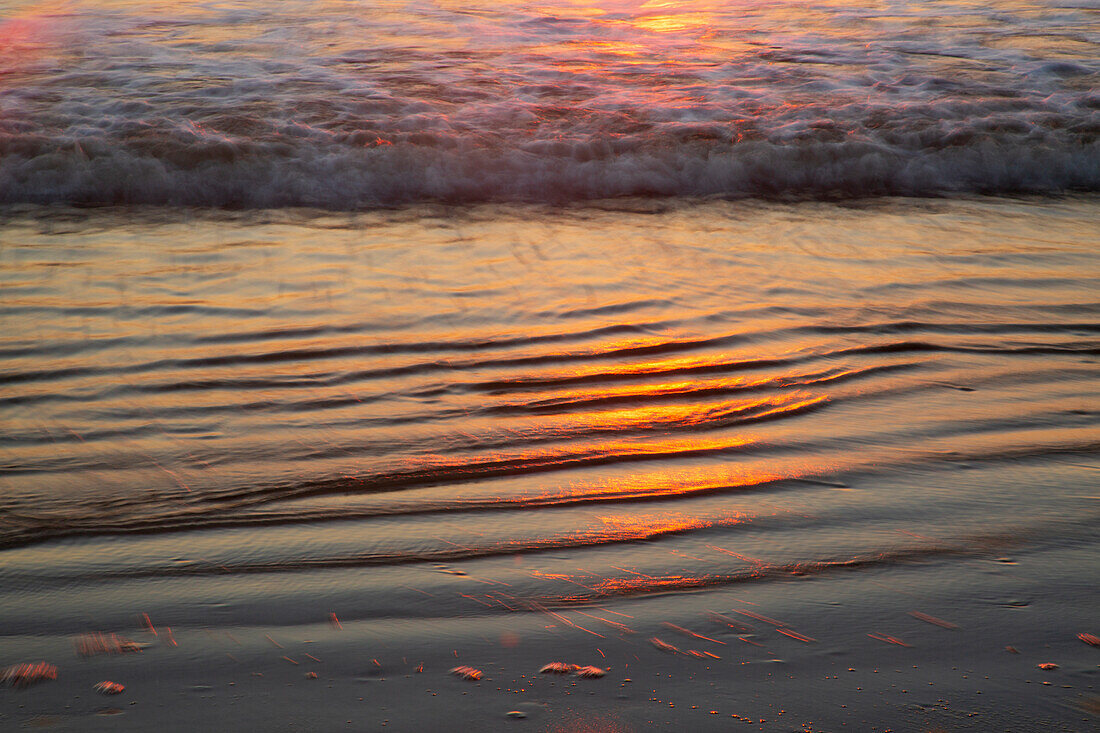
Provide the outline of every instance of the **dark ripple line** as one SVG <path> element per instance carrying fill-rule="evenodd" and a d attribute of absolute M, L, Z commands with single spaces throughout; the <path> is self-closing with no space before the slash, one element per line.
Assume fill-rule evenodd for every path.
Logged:
<path fill-rule="evenodd" d="M 737 394 L 750 394 L 791 387 L 803 387 L 861 379 L 876 374 L 911 369 L 913 364 L 879 365 L 849 372 L 834 370 L 818 375 L 795 375 L 768 380 L 761 384 L 696 387 L 665 393 L 603 397 L 579 400 L 548 400 L 522 404 L 484 405 L 472 408 L 462 407 L 440 412 L 375 417 L 323 423 L 326 428 L 354 425 L 358 427 L 377 426 L 393 427 L 421 423 L 429 419 L 436 422 L 482 414 L 565 414 L 617 404 L 647 405 L 657 403 L 690 401 L 695 398 Z M 298 413 L 341 408 L 370 403 L 390 398 L 390 394 L 365 396 L 321 398 L 289 402 L 263 401 L 233 405 L 233 412 L 285 412 Z M 100 440 L 149 434 L 160 428 L 153 422 L 127 428 L 85 431 L 78 434 L 42 435 L 28 434 L 0 435 L 0 443 L 35 445 L 70 443 L 93 443 Z M 168 407 L 157 412 L 160 417 L 175 415 L 189 417 L 225 413 L 225 405 Z M 119 413 L 115 418 L 130 419 L 133 413 Z M 103 411 L 98 411 L 93 419 L 103 418 Z M 72 470 L 71 466 L 59 470 Z"/>
<path fill-rule="evenodd" d="M 39 314 L 57 314 L 65 316 L 107 316 L 117 319 L 131 320 L 183 314 L 196 314 L 206 316 L 240 318 L 262 317 L 269 314 L 268 309 L 240 308 L 190 304 L 176 304 L 135 307 L 114 304 L 101 306 L 53 306 L 21 304 L 0 306 L 0 316 L 23 316 Z"/>
<path fill-rule="evenodd" d="M 655 530 L 640 536 L 591 538 L 587 541 L 572 538 L 536 539 L 500 543 L 479 548 L 446 548 L 428 551 L 397 553 L 367 553 L 351 556 L 244 563 L 234 565 L 214 564 L 96 571 L 95 579 L 125 579 L 298 572 L 355 567 L 370 567 L 462 561 L 492 557 L 621 545 L 687 534 L 705 534 L 713 529 L 706 526 L 671 530 Z M 1019 535 L 988 535 L 965 542 L 945 543 L 929 547 L 917 547 L 857 556 L 840 560 L 822 560 L 752 568 L 736 573 L 709 574 L 693 577 L 680 576 L 671 584 L 654 577 L 654 583 L 638 582 L 632 585 L 613 585 L 606 591 L 590 588 L 591 596 L 578 593 L 554 598 L 563 605 L 586 604 L 600 598 L 646 595 L 752 581 L 756 582 L 781 577 L 814 575 L 837 570 L 851 570 L 916 561 L 934 557 L 983 555 L 1021 542 Z"/>
<path fill-rule="evenodd" d="M 636 372 L 594 372 L 589 374 L 552 377 L 522 377 L 469 383 L 463 386 L 472 391 L 482 391 L 492 394 L 507 394 L 520 390 L 579 384 L 596 384 L 657 378 L 669 375 L 689 374 L 724 373 L 793 365 L 831 357 L 832 353 L 806 355 L 795 357 L 781 357 L 766 359 L 751 359 L 691 365 Z"/>
<path fill-rule="evenodd" d="M 664 493 L 602 493 L 582 496 L 566 495 L 514 499 L 502 498 L 453 502 L 445 505 L 379 507 L 368 510 L 288 510 L 284 513 L 240 514 L 236 516 L 224 516 L 225 508 L 218 509 L 216 514 L 178 514 L 109 523 L 97 518 L 94 525 L 79 525 L 72 519 L 39 517 L 14 510 L 0 510 L 0 519 L 9 525 L 7 538 L 0 535 L 0 547 L 25 545 L 70 536 L 90 537 L 116 535 L 142 535 L 302 524 L 368 520 L 377 518 L 504 511 L 523 511 L 569 507 L 579 505 L 629 505 L 702 497 L 722 493 L 780 489 L 786 484 L 838 485 L 830 482 L 796 476 L 734 484 L 726 484 L 693 489 L 672 495 Z M 247 503 L 239 507 L 247 509 L 255 505 Z"/>
<path fill-rule="evenodd" d="M 707 487 L 674 495 L 662 494 L 622 496 L 600 494 L 587 496 L 527 497 L 521 500 L 499 498 L 423 506 L 407 505 L 358 511 L 345 509 L 308 511 L 290 510 L 281 515 L 245 514 L 227 516 L 226 512 L 249 509 L 266 504 L 332 494 L 357 493 L 376 494 L 429 485 L 462 482 L 451 475 L 438 476 L 437 480 L 403 485 L 346 477 L 311 482 L 298 489 L 277 485 L 249 491 L 226 491 L 191 500 L 192 507 L 161 516 L 111 522 L 110 518 L 94 517 L 77 506 L 71 516 L 37 516 L 11 508 L 0 508 L 0 548 L 24 546 L 72 536 L 88 537 L 133 534 L 137 535 L 200 531 L 229 528 L 339 521 L 358 521 L 396 516 L 494 511 L 529 511 L 567 507 L 580 504 L 626 504 L 696 498 L 729 491 L 786 490 L 793 484 L 845 486 L 853 479 L 888 473 L 912 465 L 971 463 L 1011 463 L 1034 458 L 1048 458 L 1052 455 L 1093 455 L 1100 450 L 1100 441 L 1055 446 L 1025 447 L 978 453 L 929 453 L 885 463 L 872 464 L 832 476 L 832 482 L 820 476 L 787 476 L 754 484 L 748 483 Z M 140 507 L 140 500 L 126 499 L 110 503 L 116 513 L 131 506 Z"/>
<path fill-rule="evenodd" d="M 819 443 L 806 443 L 795 446 L 738 445 L 697 448 L 680 451 L 651 451 L 612 456 L 598 452 L 590 452 L 571 459 L 546 460 L 534 464 L 518 459 L 472 463 L 455 463 L 359 478 L 346 476 L 313 480 L 292 485 L 276 484 L 254 489 L 228 489 L 194 497 L 190 502 L 196 506 L 215 504 L 221 506 L 241 507 L 295 499 L 344 493 L 377 494 L 398 492 L 411 488 L 468 483 L 526 474 L 569 470 L 592 466 L 701 457 L 737 451 L 746 454 L 789 453 L 797 449 L 820 453 L 825 447 Z M 1100 449 L 1100 441 L 1083 440 L 1075 443 L 1008 448 L 975 454 L 962 452 L 922 454 L 924 462 L 995 462 L 1061 454 L 1089 453 Z"/>
<path fill-rule="evenodd" d="M 525 446 L 560 443 L 599 436 L 604 433 L 628 437 L 644 436 L 656 431 L 662 434 L 691 431 L 703 432 L 788 418 L 823 409 L 829 401 L 822 398 L 811 402 L 764 403 L 732 408 L 703 411 L 698 420 L 679 423 L 661 422 L 631 426 L 586 426 L 579 430 L 565 430 L 559 433 L 535 434 L 525 436 L 520 445 Z M 27 475 L 67 473 L 77 470 L 109 470 L 150 465 L 147 459 L 129 463 L 114 456 L 110 463 L 98 462 L 64 462 L 51 465 L 8 463 L 1 467 L 10 475 Z M 517 442 L 513 437 L 501 439 L 482 439 L 451 446 L 443 445 L 440 439 L 432 439 L 433 453 L 437 455 L 449 455 L 517 448 Z M 324 460 L 329 458 L 367 454 L 379 455 L 379 446 L 390 447 L 391 441 L 362 442 L 355 447 L 341 446 L 315 449 L 297 460 Z M 516 469 L 516 473 L 558 469 L 554 468 L 541 468 L 535 464 Z M 621 456 L 606 456 L 604 462 L 620 460 Z M 455 410 L 454 416 L 465 416 L 465 410 Z M 522 465 L 522 459 L 514 459 Z M 567 463 L 576 459 L 564 459 Z M 558 463 L 548 459 L 550 464 Z"/>
<path fill-rule="evenodd" d="M 924 341 L 905 341 L 896 343 L 852 347 L 833 351 L 832 355 L 896 353 L 931 352 L 956 353 L 974 353 L 1004 355 L 1071 355 L 1075 354 L 1092 355 L 1100 354 L 1100 347 L 1088 342 L 1059 345 L 1034 345 L 1006 347 L 984 346 L 953 346 Z"/>
<path fill-rule="evenodd" d="M 443 370 L 458 370 L 488 367 L 508 367 L 616 359 L 631 356 L 643 356 L 689 350 L 706 346 L 724 346 L 741 339 L 737 335 L 617 349 L 605 351 L 523 356 L 454 362 L 437 360 L 394 367 L 358 371 L 357 375 L 386 377 Z M 144 373 L 172 368 L 179 369 L 249 365 L 292 361 L 304 362 L 386 353 L 388 347 L 350 346 L 321 349 L 301 349 L 246 355 L 238 355 L 162 360 L 129 366 L 99 369 L 86 369 L 80 376 Z M 0 375 L 0 384 L 21 381 L 35 381 L 36 377 L 47 379 L 54 378 L 50 372 L 28 372 L 21 374 Z M 214 385 L 236 383 L 231 380 L 207 380 Z M 207 381 L 181 382 L 180 385 L 204 385 Z M 77 373 L 75 368 L 58 371 L 67 372 L 61 376 L 70 376 Z M 169 391 L 174 387 L 167 385 L 158 385 L 158 391 Z M 248 380 L 241 383 L 248 385 L 258 385 L 260 380 Z"/>
<path fill-rule="evenodd" d="M 633 427 L 623 426 L 587 426 L 581 431 L 566 431 L 556 434 L 543 434 L 535 433 L 524 436 L 521 445 L 525 447 L 559 443 L 594 437 L 607 433 L 617 436 L 632 437 L 644 436 L 651 433 L 670 434 L 682 432 L 704 432 L 789 418 L 823 409 L 828 406 L 828 399 L 821 399 L 808 404 L 796 404 L 792 406 L 771 403 L 746 407 L 703 411 L 698 420 L 679 423 L 660 422 Z M 446 455 L 467 454 L 472 451 L 487 451 L 513 449 L 517 447 L 517 441 L 510 437 L 497 440 L 484 440 L 452 446 L 448 446 L 437 440 L 434 450 L 435 455 Z M 320 450 L 310 455 L 310 459 L 322 459 L 355 453 L 343 448 Z M 466 415 L 465 411 L 458 410 L 456 416 Z"/>
<path fill-rule="evenodd" d="M 871 334 L 894 333 L 906 333 L 924 331 L 941 334 L 967 335 L 973 333 L 1004 335 L 1023 333 L 1071 333 L 1081 331 L 1100 333 L 1100 323 L 1094 322 L 1035 323 L 1031 322 L 999 323 L 929 323 L 912 320 L 903 320 L 849 326 L 813 324 L 782 329 L 781 332 L 826 334 L 839 333 L 866 333 Z"/>
<path fill-rule="evenodd" d="M 699 397 L 762 392 L 791 387 L 802 387 L 830 383 L 836 383 L 865 378 L 882 373 L 910 370 L 917 366 L 914 362 L 876 366 L 845 372 L 834 370 L 818 375 L 802 375 L 780 376 L 758 384 L 713 386 L 698 386 L 658 393 L 630 394 L 591 397 L 582 399 L 554 398 L 525 403 L 486 406 L 477 411 L 492 414 L 560 414 L 619 404 L 638 405 L 670 401 L 679 402 Z"/>
<path fill-rule="evenodd" d="M 532 433 L 520 440 L 487 438 L 450 445 L 444 439 L 432 438 L 432 452 L 439 455 L 471 453 L 583 440 L 608 432 L 624 436 L 643 436 L 656 432 L 707 431 L 783 419 L 822 409 L 838 399 L 835 395 L 806 404 L 792 400 L 699 409 L 699 419 L 680 423 L 654 422 L 635 425 L 583 426 L 578 429 Z M 572 401 L 563 405 L 544 408 L 537 402 L 529 412 L 524 405 L 486 406 L 472 411 L 465 408 L 433 413 L 351 420 L 345 424 L 362 427 L 368 425 L 391 427 L 420 423 L 427 419 L 438 421 L 453 418 L 465 418 L 472 414 L 516 413 L 525 414 L 584 414 L 567 408 L 601 407 L 622 401 L 640 404 L 670 400 L 681 401 L 716 392 L 742 392 L 772 391 L 780 387 L 801 387 L 865 377 L 870 374 L 913 368 L 910 363 L 874 367 L 815 378 L 785 378 L 763 385 L 714 389 L 703 388 L 642 401 L 629 397 Z M 1037 421 L 1055 425 L 1092 425 L 1096 416 L 1090 412 L 1055 410 L 1009 417 L 984 418 L 976 423 L 959 421 L 966 428 L 947 432 L 942 424 L 916 432 L 906 431 L 897 435 L 925 438 L 964 433 L 991 432 L 1035 427 Z M 21 464 L 13 460 L 0 467 L 10 475 L 69 473 L 78 470 L 111 470 L 148 466 L 146 459 L 126 463 L 115 456 L 108 462 L 53 462 L 46 464 Z M 89 443 L 101 438 L 136 436 L 150 433 L 158 426 L 144 425 L 125 430 L 90 431 L 79 435 L 0 436 L 7 444 Z M 381 455 L 379 448 L 391 446 L 388 441 L 361 441 L 352 446 L 318 447 L 307 455 L 282 455 L 283 460 L 324 460 L 329 458 L 359 455 Z M 884 395 L 944 388 L 969 389 L 941 382 L 918 382 L 910 384 L 883 388 L 843 398 L 847 400 L 875 399 Z M 336 401 L 342 405 L 360 402 L 354 399 Z M 325 427 L 336 427 L 342 423 L 330 423 Z"/>
<path fill-rule="evenodd" d="M 764 582 L 781 578 L 825 575 L 831 573 L 912 563 L 935 558 L 982 556 L 1019 543 L 1020 537 L 991 535 L 965 543 L 943 544 L 930 547 L 919 547 L 857 556 L 840 560 L 821 560 L 748 568 L 740 572 L 707 574 L 693 577 L 653 578 L 650 583 L 643 580 L 628 584 L 592 588 L 587 586 L 588 593 L 578 591 L 566 596 L 538 599 L 543 604 L 560 608 L 583 606 L 612 598 L 634 597 L 704 589 L 753 582 Z"/>
<path fill-rule="evenodd" d="M 641 372 L 595 372 L 590 374 L 555 377 L 526 377 L 485 381 L 466 385 L 467 389 L 484 391 L 493 394 L 507 393 L 520 389 L 540 388 L 561 385 L 624 381 L 678 374 L 718 373 L 795 365 L 842 356 L 863 354 L 942 353 L 982 353 L 1008 355 L 1048 354 L 1053 355 L 1100 354 L 1100 348 L 1091 345 L 1004 347 L 972 347 L 945 345 L 922 341 L 907 341 L 887 344 L 842 348 L 818 353 L 809 353 L 788 357 L 695 364 Z"/>
<path fill-rule="evenodd" d="M 506 348 L 544 343 L 557 343 L 624 334 L 648 333 L 665 325 L 661 322 L 640 324 L 617 324 L 580 331 L 550 334 L 482 339 L 441 340 L 380 344 L 362 347 L 366 353 L 417 353 L 445 351 L 476 351 L 495 348 Z M 341 327 L 321 327 L 297 329 L 284 329 L 244 334 L 221 334 L 191 339 L 193 343 L 230 343 L 267 339 L 286 336 L 302 336 L 323 335 L 329 333 L 359 333 L 367 329 L 361 324 Z M 373 328 L 377 328 L 377 324 L 366 324 Z"/>
<path fill-rule="evenodd" d="M 766 336 L 773 339 L 790 334 L 906 333 L 921 330 L 944 333 L 976 332 L 1003 335 L 1022 332 L 1058 333 L 1086 331 L 1100 333 L 1100 323 L 1075 323 L 1017 328 L 1012 324 L 940 326 L 914 321 L 901 321 L 865 325 L 847 326 L 812 325 L 780 329 L 767 332 L 749 332 L 596 351 L 504 357 L 457 362 L 438 360 L 348 373 L 358 380 L 452 370 L 561 364 L 650 356 L 729 346 Z M 248 354 L 169 359 L 112 367 L 71 367 L 0 374 L 0 384 L 17 384 L 83 377 L 139 374 L 162 371 L 289 362 L 307 362 L 386 354 L 437 353 L 441 351 L 471 352 L 494 348 L 506 348 L 543 343 L 562 343 L 621 333 L 647 332 L 654 324 L 643 326 L 612 326 L 583 332 L 494 340 L 416 342 L 411 344 L 376 344 L 323 348 L 307 348 Z M 975 351 L 981 353 L 1058 353 L 1072 350 L 1072 344 L 1061 346 L 1040 345 L 1008 348 L 959 346 L 920 341 L 907 341 L 896 346 L 900 349 L 908 345 L 909 350 L 944 351 Z M 145 387 L 154 391 L 222 386 L 225 380 L 178 381 L 176 388 L 165 385 Z M 242 388 L 262 388 L 262 379 L 243 383 Z M 842 350 L 836 354 L 867 352 Z M 1100 349 L 1093 348 L 1089 353 L 1100 353 Z"/>
<path fill-rule="evenodd" d="M 167 336 L 134 338 L 122 337 L 95 340 L 91 345 L 86 340 L 55 342 L 31 346 L 0 348 L 0 359 L 48 355 L 53 357 L 101 350 L 105 348 L 185 344 L 234 344 L 337 334 L 375 333 L 392 328 L 390 323 L 361 322 L 352 324 L 269 329 L 258 331 L 222 333 L 203 335 L 174 334 Z M 396 354 L 403 353 L 429 353 L 443 351 L 467 352 L 496 348 L 508 348 L 543 343 L 558 343 L 624 334 L 650 334 L 679 323 L 679 321 L 653 321 L 655 322 L 615 324 L 578 331 L 528 336 L 381 343 L 359 347 L 366 353 Z"/>

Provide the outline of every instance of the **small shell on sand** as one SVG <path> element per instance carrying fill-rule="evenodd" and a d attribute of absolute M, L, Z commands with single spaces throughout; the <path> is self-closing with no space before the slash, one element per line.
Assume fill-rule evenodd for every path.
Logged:
<path fill-rule="evenodd" d="M 94 689 L 101 694 L 110 695 L 116 695 L 122 693 L 125 689 L 124 685 L 111 681 L 106 680 L 98 683 L 94 686 Z"/>
<path fill-rule="evenodd" d="M 14 687 L 24 687 L 38 682 L 57 679 L 57 666 L 42 661 L 37 663 L 26 663 L 10 666 L 0 670 L 0 684 L 6 683 Z"/>
<path fill-rule="evenodd" d="M 599 678 L 605 676 L 607 670 L 594 666 L 583 666 L 576 669 L 575 672 L 576 676 L 584 678 Z"/>
<path fill-rule="evenodd" d="M 568 674 L 572 673 L 578 669 L 577 665 L 560 662 L 551 662 L 540 668 L 539 672 L 545 674 Z"/>
<path fill-rule="evenodd" d="M 1081 633 L 1077 635 L 1078 639 L 1083 642 L 1090 645 L 1100 647 L 1100 638 L 1092 634 L 1086 633 Z"/>
<path fill-rule="evenodd" d="M 476 681 L 481 679 L 483 674 L 482 671 L 472 667 L 463 665 L 451 669 L 449 672 L 466 680 Z"/>
<path fill-rule="evenodd" d="M 1047 662 L 1049 663 L 1041 663 L 1037 665 L 1039 669 L 1048 670 L 1053 670 L 1058 669 L 1059 665 L 1055 663 Z"/>

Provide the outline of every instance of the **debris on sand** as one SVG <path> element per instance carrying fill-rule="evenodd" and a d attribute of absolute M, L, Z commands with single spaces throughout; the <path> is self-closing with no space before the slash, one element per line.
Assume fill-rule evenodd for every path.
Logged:
<path fill-rule="evenodd" d="M 776 627 L 785 626 L 783 622 L 771 618 L 745 609 L 732 609 L 733 612 L 749 617 Z"/>
<path fill-rule="evenodd" d="M 722 658 L 708 651 L 704 651 L 688 649 L 683 653 L 694 657 L 703 659 L 707 658 L 716 659 L 716 660 Z"/>
<path fill-rule="evenodd" d="M 562 662 L 551 662 L 540 668 L 539 672 L 543 674 L 573 674 L 579 677 L 586 678 L 598 678 L 606 675 L 607 670 L 602 668 L 590 665 L 584 666 Z"/>
<path fill-rule="evenodd" d="M 98 632 L 91 632 L 79 635 L 73 641 L 77 653 L 81 656 L 94 656 L 102 654 L 119 654 L 139 652 L 146 647 L 144 645 L 113 633 L 105 634 Z"/>
<path fill-rule="evenodd" d="M 707 641 L 722 645 L 725 645 L 726 642 L 702 635 L 690 630 L 668 622 L 662 622 L 661 625 L 675 632 L 689 637 Z"/>
<path fill-rule="evenodd" d="M 868 633 L 867 636 L 874 639 L 888 643 L 908 648 L 912 647 L 911 645 L 895 637 L 876 633 Z"/>
<path fill-rule="evenodd" d="M 1100 647 L 1100 638 L 1092 634 L 1086 633 L 1081 633 L 1077 635 L 1078 639 L 1083 642 L 1092 646 Z"/>
<path fill-rule="evenodd" d="M 776 630 L 779 633 L 799 641 L 806 643 L 815 643 L 817 640 L 813 638 L 784 627 L 777 627 Z"/>
<path fill-rule="evenodd" d="M 661 651 L 672 654 L 680 653 L 680 649 L 675 646 L 664 641 L 657 637 L 651 637 L 649 640 L 652 645 Z"/>
<path fill-rule="evenodd" d="M 463 665 L 451 669 L 450 672 L 455 675 L 463 679 L 473 681 L 477 681 L 481 679 L 483 675 L 482 671 L 472 667 Z"/>
<path fill-rule="evenodd" d="M 124 685 L 108 680 L 97 683 L 94 687 L 95 691 L 105 695 L 114 695 L 121 694 L 125 689 Z"/>
<path fill-rule="evenodd" d="M 707 613 L 711 620 L 715 622 L 733 629 L 740 632 L 750 632 L 754 630 L 752 626 L 735 620 L 724 615 L 709 610 Z"/>
<path fill-rule="evenodd" d="M 1050 662 L 1045 663 L 1041 663 L 1037 665 L 1039 669 L 1046 670 L 1054 670 L 1059 668 L 1058 664 Z"/>
<path fill-rule="evenodd" d="M 910 611 L 909 615 L 919 620 L 945 628 L 950 629 L 956 629 L 958 628 L 957 624 L 917 611 Z"/>
<path fill-rule="evenodd" d="M 57 666 L 42 661 L 37 663 L 26 663 L 10 666 L 0 670 L 0 684 L 6 683 L 13 687 L 25 687 L 38 682 L 57 679 Z"/>
<path fill-rule="evenodd" d="M 600 678 L 606 675 L 607 670 L 594 666 L 583 666 L 577 668 L 574 672 L 576 676 L 583 678 Z"/>

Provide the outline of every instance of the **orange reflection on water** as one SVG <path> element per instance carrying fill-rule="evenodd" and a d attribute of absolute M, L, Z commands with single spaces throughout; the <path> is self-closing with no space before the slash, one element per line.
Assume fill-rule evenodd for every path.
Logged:
<path fill-rule="evenodd" d="M 629 440 L 594 442 L 551 449 L 501 452 L 483 454 L 480 460 L 455 461 L 451 458 L 433 454 L 406 463 L 404 474 L 428 471 L 452 470 L 465 474 L 477 474 L 498 468 L 535 470 L 596 460 L 603 461 L 614 458 L 625 459 L 661 459 L 703 452 L 717 452 L 741 447 L 756 441 L 754 437 L 745 435 L 708 438 L 696 437 L 661 441 Z"/>
<path fill-rule="evenodd" d="M 691 466 L 676 468 L 661 468 L 608 479 L 596 485 L 586 482 L 570 485 L 555 491 L 554 496 L 625 499 L 641 497 L 669 497 L 725 489 L 740 488 L 763 484 L 789 477 L 791 473 L 781 473 L 764 468 L 756 463 L 712 466 Z"/>
<path fill-rule="evenodd" d="M 605 18 L 604 22 L 626 25 L 634 29 L 655 33 L 670 34 L 709 28 L 716 24 L 714 13 L 707 12 L 706 3 L 695 0 L 649 0 L 640 4 L 635 11 L 624 8 L 615 8 L 619 11 L 614 19 Z"/>
<path fill-rule="evenodd" d="M 773 376 L 765 376 L 752 378 L 745 376 L 708 378 L 704 383 L 695 378 L 655 383 L 612 385 L 563 390 L 559 388 L 553 392 L 553 396 L 546 399 L 516 403 L 519 407 L 548 408 L 558 405 L 573 405 L 581 403 L 611 400 L 628 400 L 656 397 L 671 397 L 702 392 L 719 392 L 739 390 L 747 390 L 769 386 L 786 386 L 792 383 L 807 384 L 806 379 L 816 381 L 820 375 L 809 375 L 794 383 L 790 377 L 780 380 Z"/>
<path fill-rule="evenodd" d="M 593 587 L 593 591 L 600 596 L 614 596 L 661 592 L 662 590 L 677 591 L 702 587 L 712 584 L 712 580 L 707 576 L 663 575 L 665 576 L 655 576 L 607 578 L 598 583 Z"/>
<path fill-rule="evenodd" d="M 604 526 L 604 532 L 619 541 L 647 539 L 654 537 L 712 527 L 716 524 L 730 525 L 741 523 L 748 516 L 743 513 L 736 513 L 719 520 L 681 513 L 634 514 L 622 513 L 596 517 Z"/>
<path fill-rule="evenodd" d="M 706 14 L 693 12 L 673 15 L 650 15 L 635 19 L 630 23 L 634 28 L 660 33 L 674 33 L 707 28 L 713 17 Z"/>
<path fill-rule="evenodd" d="M 559 433 L 570 433 L 598 431 L 627 431 L 643 429 L 704 427 L 708 425 L 715 426 L 740 420 L 759 419 L 787 412 L 794 412 L 823 402 L 827 398 L 820 396 L 810 396 L 805 393 L 794 392 L 789 394 L 766 397 L 753 400 L 732 400 L 703 405 L 695 403 L 654 405 L 613 409 L 560 416 L 546 429 Z"/>
<path fill-rule="evenodd" d="M 577 379 L 595 376 L 635 375 L 642 376 L 667 373 L 716 371 L 727 370 L 752 362 L 746 359 L 733 359 L 727 354 L 719 353 L 647 359 L 643 362 L 637 362 L 614 364 L 594 364 L 583 366 L 571 366 L 549 373 L 545 378 L 549 380 L 558 380 Z M 591 356 L 615 354 L 620 348 L 609 348 Z M 671 346 L 676 342 L 659 342 L 662 347 Z"/>
<path fill-rule="evenodd" d="M 569 42 L 567 45 L 583 50 L 628 58 L 632 58 L 644 52 L 646 48 L 643 44 L 633 41 L 606 39 L 585 39 L 577 41 Z"/>

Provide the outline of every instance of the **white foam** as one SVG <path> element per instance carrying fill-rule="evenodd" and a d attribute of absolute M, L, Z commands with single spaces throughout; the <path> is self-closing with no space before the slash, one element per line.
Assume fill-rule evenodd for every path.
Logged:
<path fill-rule="evenodd" d="M 893 5 L 827 0 L 801 4 L 695 2 L 681 19 L 675 4 L 658 11 L 632 3 L 613 3 L 604 15 L 578 16 L 565 0 L 478 10 L 476 1 L 456 9 L 436 3 L 411 4 L 399 12 L 367 2 L 364 8 L 287 1 L 276 10 L 259 1 L 195 8 L 154 0 L 106 11 L 76 8 L 62 23 L 34 17 L 3 21 L 23 54 L 11 74 L 0 78 L 0 201 L 356 208 L 428 200 L 580 200 L 625 195 L 850 196 L 1098 190 L 1100 41 L 1087 10 L 1063 4 L 1056 13 L 1035 13 L 1003 0 L 979 8 L 968 2 Z"/>
<path fill-rule="evenodd" d="M 788 145 L 763 142 L 726 145 L 684 144 L 611 155 L 609 145 L 589 142 L 494 150 L 406 145 L 363 148 L 335 145 L 243 149 L 230 143 L 150 146 L 150 153 L 104 145 L 68 146 L 28 157 L 8 154 L 0 174 L 0 200 L 7 202 L 114 204 L 122 203 L 244 207 L 313 206 L 342 209 L 427 201 L 569 201 L 632 195 L 846 197 L 1008 192 L 1052 193 L 1070 190 L 1100 191 L 1100 150 L 1097 145 L 1061 148 L 1032 144 L 1012 145 L 975 136 L 970 144 L 915 151 L 866 143 L 803 142 Z"/>

